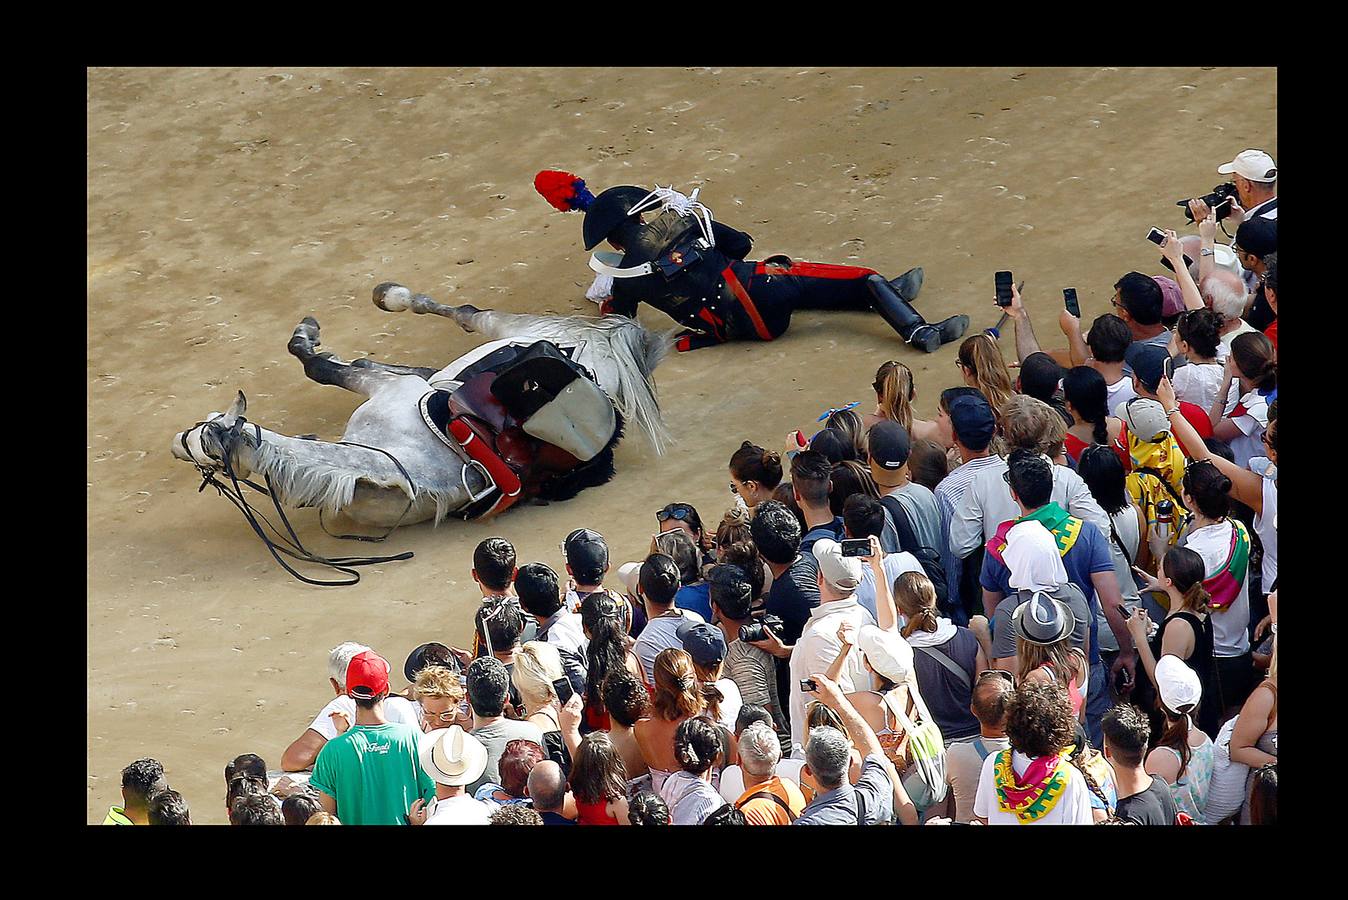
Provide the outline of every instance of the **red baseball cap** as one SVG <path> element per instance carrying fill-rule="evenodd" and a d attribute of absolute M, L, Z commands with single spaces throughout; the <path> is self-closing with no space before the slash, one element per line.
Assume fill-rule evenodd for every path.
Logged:
<path fill-rule="evenodd" d="M 346 676 L 346 688 L 349 695 L 357 699 L 373 699 L 387 691 L 389 684 L 388 676 L 390 671 L 390 665 L 386 660 L 373 651 L 366 650 L 353 657 L 348 666 Z"/>

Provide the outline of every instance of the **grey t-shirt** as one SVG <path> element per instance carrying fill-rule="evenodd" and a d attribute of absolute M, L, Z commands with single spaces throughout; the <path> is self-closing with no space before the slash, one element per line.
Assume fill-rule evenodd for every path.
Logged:
<path fill-rule="evenodd" d="M 654 683 L 653 668 L 655 659 L 662 650 L 669 649 L 682 649 L 682 642 L 677 635 L 677 629 L 686 621 L 701 623 L 705 622 L 704 618 L 695 611 L 672 609 L 680 615 L 668 614 L 654 617 L 648 620 L 634 644 L 632 650 L 641 662 L 649 683 Z"/>
<path fill-rule="evenodd" d="M 992 654 L 994 659 L 1016 657 L 1016 643 L 1012 615 L 1017 606 L 1029 598 L 1018 592 L 1003 598 L 996 608 L 992 625 L 993 631 Z M 1048 594 L 1065 603 L 1071 611 L 1075 621 L 1071 639 L 1072 646 L 1085 654 L 1091 615 L 1086 598 L 1077 586 L 1069 582 L 1056 588 Z"/>
<path fill-rule="evenodd" d="M 472 733 L 485 747 L 487 752 L 487 764 L 482 776 L 468 787 L 467 793 L 470 797 L 483 785 L 488 783 L 499 784 L 499 761 L 507 744 L 514 739 L 529 740 L 543 746 L 543 733 L 539 727 L 529 722 L 502 718 L 479 729 L 475 729 Z"/>
<path fill-rule="evenodd" d="M 839 788 L 821 794 L 804 809 L 793 825 L 857 825 L 858 806 L 857 795 L 861 794 L 866 824 L 871 825 L 889 822 L 893 817 L 893 787 L 879 754 L 870 754 L 863 761 L 860 779 L 855 786 L 844 782 Z"/>
<path fill-rule="evenodd" d="M 945 543 L 939 506 L 933 492 L 924 485 L 913 482 L 909 482 L 890 494 L 902 505 L 910 523 L 921 546 L 929 548 L 939 554 L 944 554 Z M 917 548 L 901 547 L 900 550 L 912 552 Z"/>

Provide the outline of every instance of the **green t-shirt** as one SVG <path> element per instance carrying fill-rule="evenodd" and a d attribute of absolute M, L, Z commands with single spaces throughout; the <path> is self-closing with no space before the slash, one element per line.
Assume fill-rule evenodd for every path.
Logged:
<path fill-rule="evenodd" d="M 337 818 L 345 825 L 386 825 L 405 824 L 404 816 L 418 797 L 429 801 L 435 794 L 435 784 L 420 767 L 418 751 L 421 733 L 406 724 L 390 723 L 378 726 L 355 726 L 326 743 L 316 758 L 310 785 L 337 800 Z"/>

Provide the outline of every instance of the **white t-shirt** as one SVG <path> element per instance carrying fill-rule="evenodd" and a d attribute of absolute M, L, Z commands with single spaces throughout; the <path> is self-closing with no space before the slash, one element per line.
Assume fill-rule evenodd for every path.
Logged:
<path fill-rule="evenodd" d="M 742 769 L 739 765 L 728 767 L 722 771 L 719 786 L 720 795 L 729 803 L 734 803 L 741 797 L 746 789 Z M 805 764 L 804 759 L 782 758 L 774 769 L 775 775 L 785 780 L 789 780 L 799 785 L 802 770 Z"/>
<path fill-rule="evenodd" d="M 795 645 L 790 658 L 790 686 L 789 709 L 793 743 L 804 745 L 806 736 L 805 727 L 806 709 L 809 698 L 801 691 L 799 682 L 814 674 L 826 672 L 837 657 L 842 647 L 836 633 L 843 621 L 851 621 L 858 630 L 865 624 L 874 624 L 874 619 L 866 609 L 858 604 L 854 596 L 841 600 L 824 602 L 813 609 L 800 638 Z M 872 680 L 865 667 L 861 651 L 853 646 L 837 681 L 840 691 L 845 694 L 872 689 Z"/>
<path fill-rule="evenodd" d="M 910 552 L 902 552 L 886 554 L 882 563 L 886 578 L 891 588 L 895 580 L 905 572 L 925 573 L 921 565 Z M 878 617 L 876 591 L 874 574 L 868 564 L 863 567 L 862 579 L 855 591 L 856 600 L 874 617 Z"/>
<path fill-rule="evenodd" d="M 1278 492 L 1276 482 L 1276 467 L 1267 462 L 1267 458 L 1251 459 L 1251 470 L 1260 471 L 1263 477 L 1262 490 L 1262 512 L 1254 517 L 1254 529 L 1259 536 L 1264 550 L 1261 572 L 1262 576 L 1261 590 L 1266 594 L 1270 591 L 1278 576 L 1277 541 L 1277 531 L 1273 523 L 1277 514 Z M 1262 459 L 1262 465 L 1256 468 Z"/>
<path fill-rule="evenodd" d="M 1205 410 L 1209 410 L 1216 398 L 1224 377 L 1224 366 L 1219 363 L 1197 364 L 1190 363 L 1175 370 L 1171 379 L 1178 400 L 1195 404 Z"/>
<path fill-rule="evenodd" d="M 1256 332 L 1257 330 L 1241 319 L 1237 328 L 1227 334 L 1221 335 L 1219 339 L 1218 358 L 1224 362 L 1226 358 L 1230 354 L 1231 342 L 1240 335 L 1246 333 Z"/>
<path fill-rule="evenodd" d="M 1250 649 L 1248 630 L 1250 612 L 1248 595 L 1249 583 L 1248 569 L 1235 600 L 1225 610 L 1212 610 L 1214 656 L 1227 658 L 1240 656 Z M 1214 576 L 1228 561 L 1231 549 L 1231 522 L 1224 520 L 1215 524 L 1194 530 L 1182 539 L 1180 543 L 1199 554 L 1204 559 L 1206 579 Z"/>
<path fill-rule="evenodd" d="M 494 805 L 479 801 L 465 793 L 451 798 L 435 801 L 424 825 L 490 825 L 490 815 L 494 810 Z"/>
<path fill-rule="evenodd" d="M 1262 437 L 1267 425 L 1267 401 L 1255 388 L 1239 398 L 1238 404 L 1231 404 L 1228 397 L 1227 416 L 1235 423 L 1241 433 L 1230 441 L 1230 445 L 1236 466 L 1247 469 L 1251 459 L 1263 455 Z M 1244 412 L 1239 415 L 1233 415 L 1238 405 Z"/>
<path fill-rule="evenodd" d="M 1066 766 L 1068 778 L 1065 790 L 1051 811 L 1043 817 L 1031 823 L 1021 823 L 1014 812 L 1002 812 L 998 807 L 995 790 L 994 768 L 999 753 L 993 752 L 983 763 L 973 810 L 974 814 L 987 820 L 989 825 L 1011 825 L 1024 824 L 1047 825 L 1093 825 L 1089 790 L 1080 771 L 1070 764 Z M 1012 768 L 1019 774 L 1024 773 L 1032 759 L 1017 751 L 1012 752 Z"/>
<path fill-rule="evenodd" d="M 1107 386 L 1107 409 L 1115 409 L 1118 404 L 1127 402 L 1137 396 L 1131 376 L 1126 375 L 1114 384 Z"/>
<path fill-rule="evenodd" d="M 729 678 L 723 678 L 714 683 L 725 699 L 720 704 L 721 715 L 718 721 L 734 734 L 738 716 L 743 705 L 742 696 L 736 683 Z"/>
<path fill-rule="evenodd" d="M 355 726 L 356 710 L 354 699 L 347 695 L 341 695 L 333 698 L 310 724 L 309 729 L 317 732 L 327 740 L 333 740 L 338 733 L 330 714 L 337 711 L 345 713 L 351 725 Z M 398 723 L 410 725 L 418 732 L 422 730 L 419 710 L 416 705 L 400 697 L 389 696 L 384 702 L 384 716 L 389 723 Z"/>

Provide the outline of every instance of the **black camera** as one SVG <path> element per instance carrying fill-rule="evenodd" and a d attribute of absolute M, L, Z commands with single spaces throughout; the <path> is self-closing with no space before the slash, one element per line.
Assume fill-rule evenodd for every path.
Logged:
<path fill-rule="evenodd" d="M 1225 183 L 1216 186 L 1211 193 L 1194 199 L 1202 200 L 1215 214 L 1217 221 L 1221 221 L 1229 215 L 1232 202 L 1238 202 L 1238 192 L 1234 183 Z M 1177 201 L 1176 205 L 1184 208 L 1184 213 L 1187 221 L 1195 221 L 1192 212 L 1188 209 L 1189 199 Z"/>
<path fill-rule="evenodd" d="M 775 615 L 767 614 L 757 621 L 751 624 L 741 626 L 739 632 L 739 640 L 745 643 L 751 643 L 767 639 L 767 635 L 769 630 L 780 639 L 784 630 L 784 622 Z"/>

